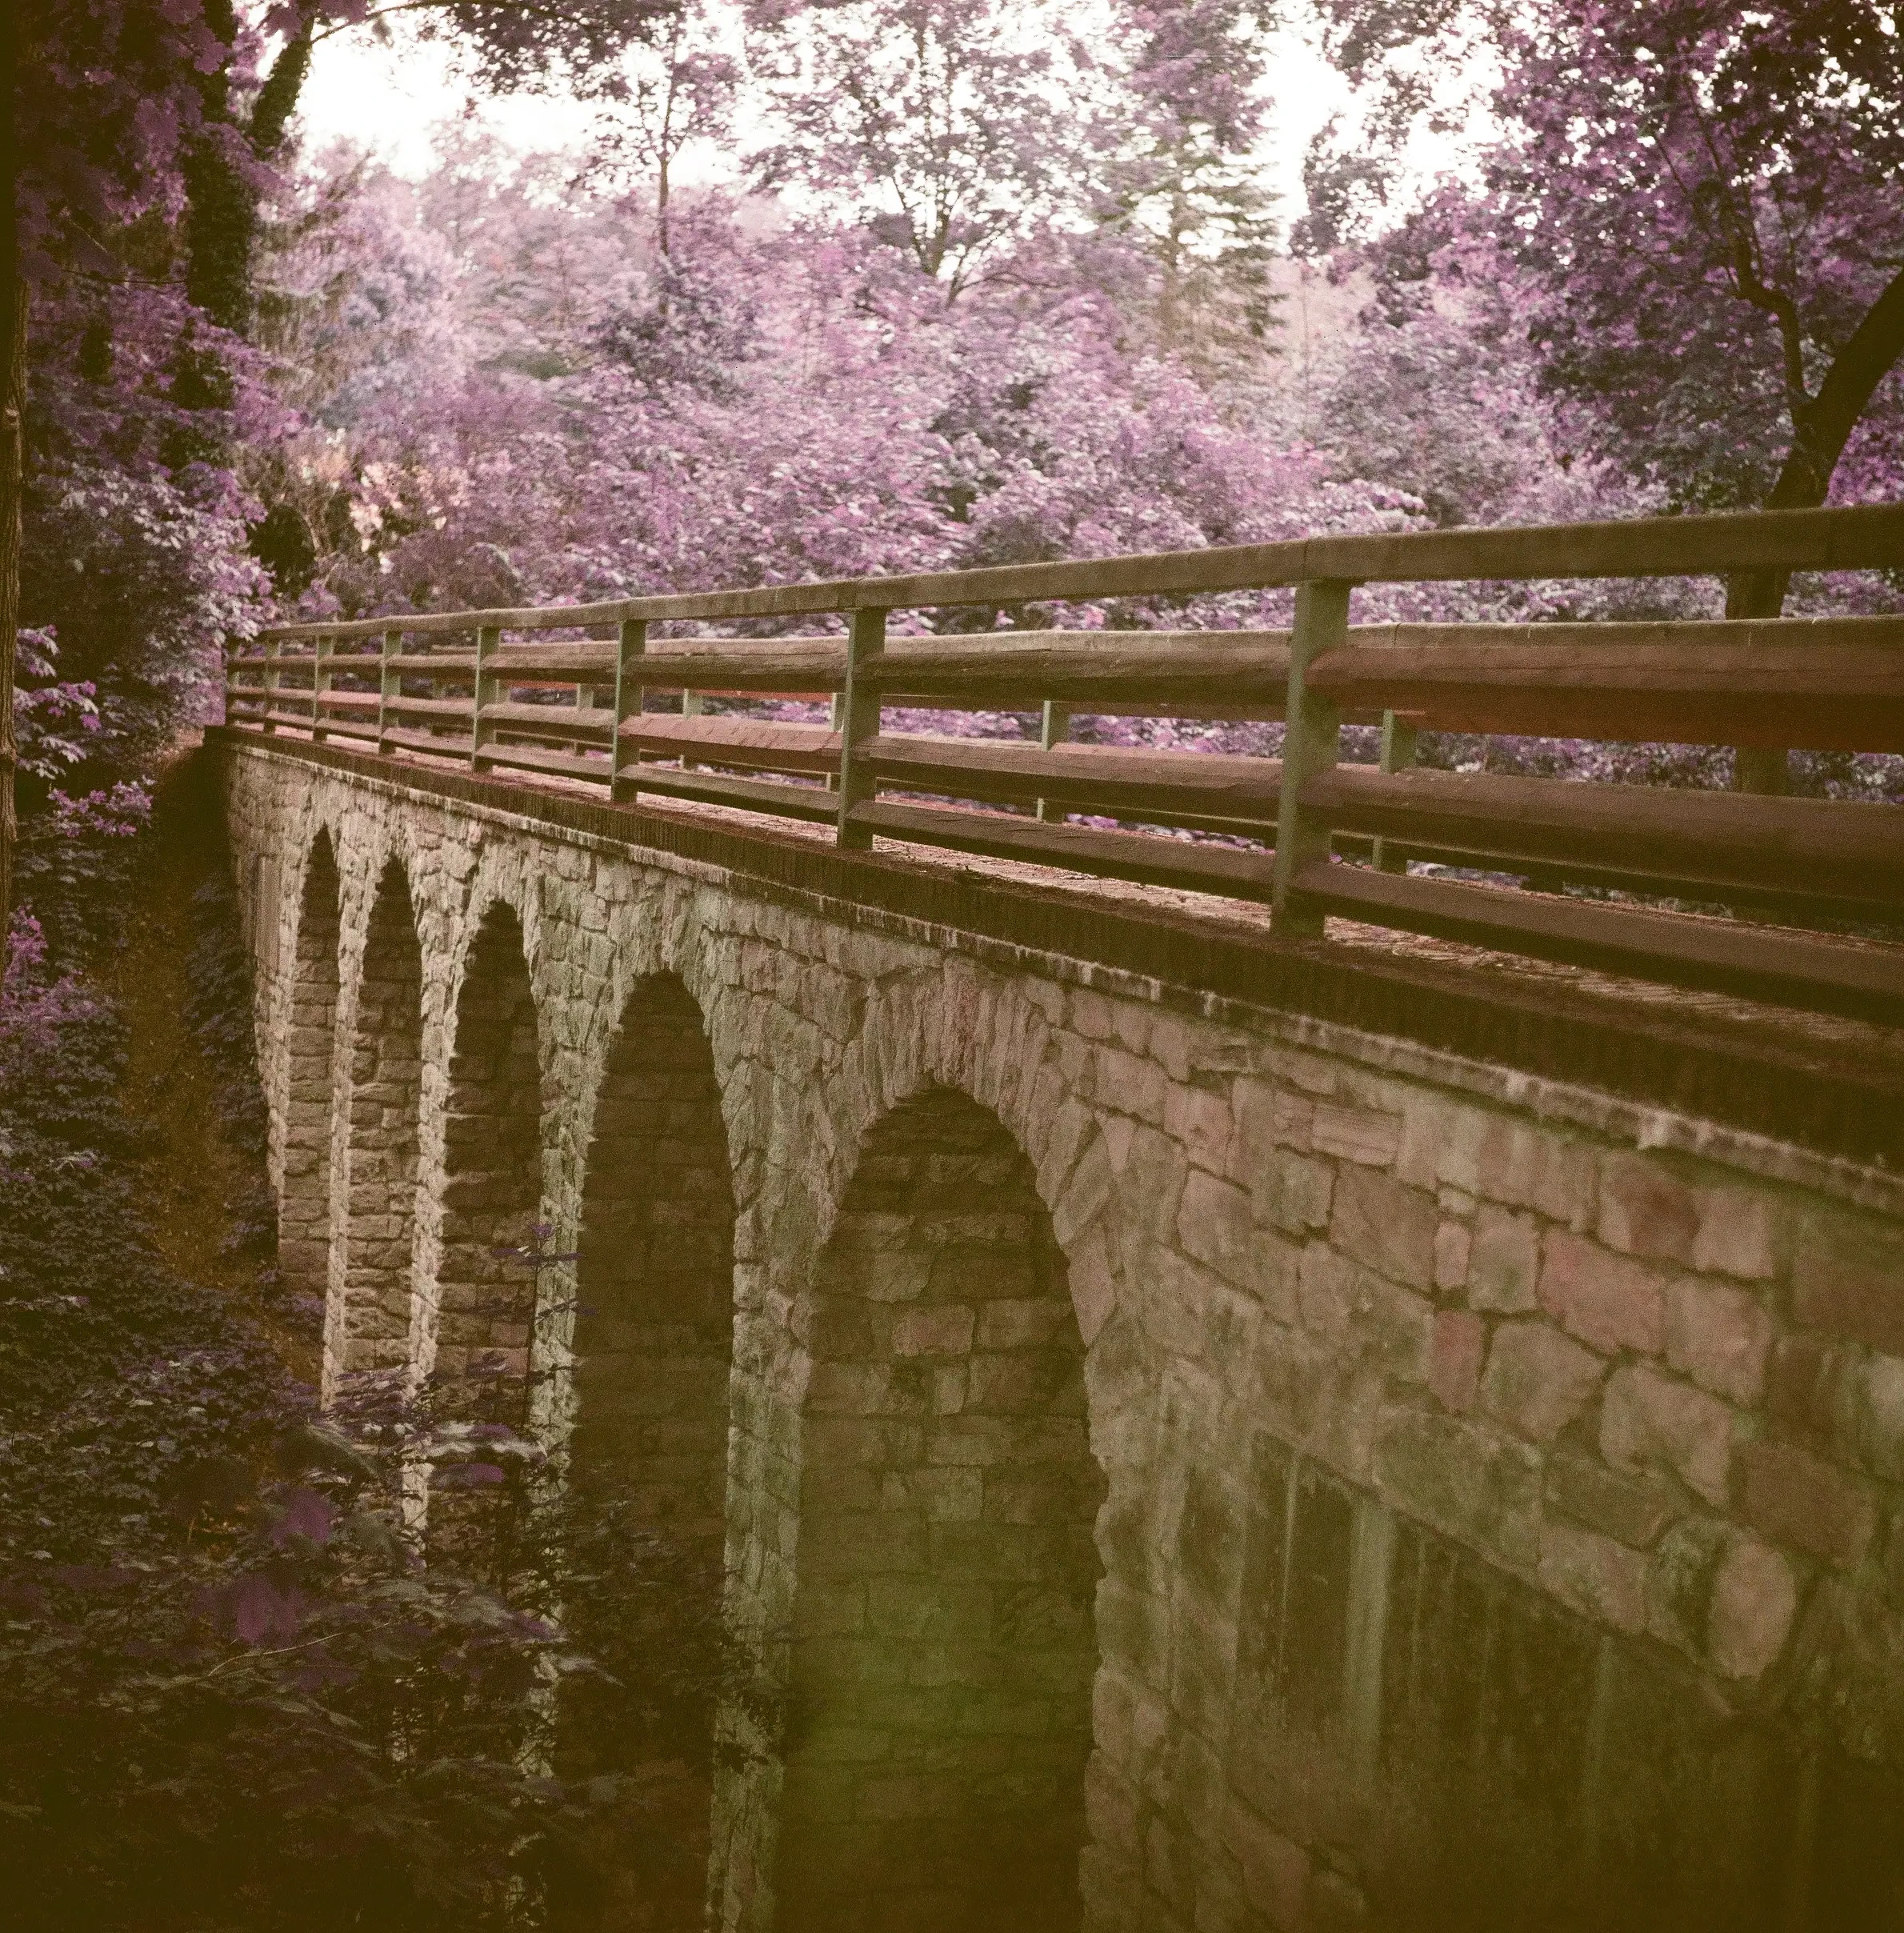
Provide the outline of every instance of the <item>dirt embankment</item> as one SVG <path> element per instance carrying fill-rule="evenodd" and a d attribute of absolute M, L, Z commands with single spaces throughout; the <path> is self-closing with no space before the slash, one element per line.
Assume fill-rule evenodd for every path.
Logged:
<path fill-rule="evenodd" d="M 149 1127 L 140 1166 L 141 1201 L 158 1249 L 178 1275 L 238 1299 L 259 1319 L 294 1374 L 315 1378 L 319 1336 L 309 1313 L 286 1307 L 275 1295 L 274 1233 L 264 1174 L 263 1109 L 250 1031 L 250 982 L 220 806 L 210 770 L 194 739 L 181 743 L 159 772 L 152 819 L 125 910 L 122 942 L 101 975 L 119 1007 L 129 1034 L 122 1099 L 126 1112 Z"/>

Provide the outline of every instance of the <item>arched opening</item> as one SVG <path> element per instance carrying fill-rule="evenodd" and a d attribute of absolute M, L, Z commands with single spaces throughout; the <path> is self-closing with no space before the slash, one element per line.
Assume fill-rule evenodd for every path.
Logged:
<path fill-rule="evenodd" d="M 715 1717 L 726 1659 L 721 1612 L 733 1311 L 734 1201 L 718 1082 L 701 1013 L 679 979 L 665 975 L 638 983 L 624 1007 L 596 1099 L 584 1187 L 568 1411 L 565 1623 L 606 1671 L 565 1680 L 556 1762 L 565 1777 L 627 1774 L 628 1811 L 609 1813 L 588 1842 L 574 1895 L 551 1899 L 564 1925 L 699 1925 L 706 1885 Z"/>
<path fill-rule="evenodd" d="M 626 1004 L 597 1100 L 585 1188 L 578 1262 L 571 1467 L 578 1484 L 611 1480 L 641 1520 L 693 1555 L 712 1587 L 718 1579 L 723 1533 L 732 1328 L 734 1198 L 719 1089 L 701 1012 L 678 978 L 663 975 L 639 983 Z"/>
<path fill-rule="evenodd" d="M 804 1407 L 789 1727 L 777 1871 L 781 1933 L 1075 1928 L 1095 1647 L 1093 1611 L 1100 1567 L 1092 1534 L 1105 1483 L 1088 1447 L 1082 1343 L 1060 1254 L 1028 1162 L 995 1117 L 961 1095 L 935 1089 L 898 1107 L 873 1130 L 818 1270 L 808 1334 L 812 1369 Z"/>
<path fill-rule="evenodd" d="M 540 1076 L 536 1013 L 518 915 L 500 902 L 486 914 L 471 949 L 458 1003 L 445 1123 L 442 1239 L 435 1316 L 434 1386 L 439 1414 L 521 1426 L 526 1421 L 528 1371 L 537 1288 L 534 1229 L 541 1203 Z"/>
<path fill-rule="evenodd" d="M 290 995 L 282 1178 L 279 1205 L 278 1266 L 282 1283 L 294 1294 L 324 1297 L 328 1283 L 330 1230 L 330 1162 L 334 1092 L 335 1022 L 338 990 L 339 880 L 329 834 L 319 832 L 309 858 L 299 912 Z"/>
<path fill-rule="evenodd" d="M 379 879 L 369 922 L 350 1051 L 343 1254 L 333 1256 L 326 1351 L 326 1389 L 333 1395 L 343 1376 L 402 1368 L 406 1362 L 412 1303 L 422 1044 L 422 960 L 410 894 L 402 867 L 392 859 Z"/>

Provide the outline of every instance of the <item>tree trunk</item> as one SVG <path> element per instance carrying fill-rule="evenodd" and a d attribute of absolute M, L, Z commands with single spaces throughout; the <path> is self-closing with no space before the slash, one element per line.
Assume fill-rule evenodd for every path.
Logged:
<path fill-rule="evenodd" d="M 22 545 L 23 434 L 27 294 L 14 256 L 0 275 L 0 962 L 3 962 L 13 902 L 14 853 L 18 837 L 14 783 L 17 755 L 14 695 Z"/>
<path fill-rule="evenodd" d="M 1878 387 L 1904 355 L 1904 271 L 1890 282 L 1833 360 L 1814 398 L 1797 415 L 1792 447 L 1763 508 L 1810 508 L 1824 504 L 1838 462 Z M 1766 618 L 1782 614 L 1790 573 L 1778 570 L 1737 572 L 1728 580 L 1726 614 L 1728 618 Z M 1739 748 L 1734 751 L 1734 789 L 1743 791 L 1783 794 L 1790 785 L 1787 754 L 1782 750 Z"/>
<path fill-rule="evenodd" d="M 283 142 L 310 70 L 314 16 L 307 17 L 276 57 L 254 103 L 247 133 L 253 152 L 262 158 L 275 154 Z"/>
<path fill-rule="evenodd" d="M 0 21 L 0 161 L 5 177 L 0 182 L 0 971 L 4 970 L 13 898 L 13 860 L 17 834 L 14 783 L 17 754 L 14 694 L 22 544 L 22 510 L 26 302 L 20 257 L 16 187 L 15 114 L 18 23 L 13 8 L 6 7 Z"/>
<path fill-rule="evenodd" d="M 184 157 L 182 172 L 186 199 L 183 228 L 186 246 L 184 290 L 189 301 L 215 323 L 239 336 L 247 333 L 250 319 L 250 253 L 257 215 L 254 190 L 219 135 L 231 126 L 230 54 L 237 40 L 238 24 L 233 0 L 203 0 L 206 23 L 227 51 L 218 68 L 198 78 L 204 132 Z M 204 372 L 207 395 L 187 406 L 224 406 L 228 386 L 220 370 Z"/>

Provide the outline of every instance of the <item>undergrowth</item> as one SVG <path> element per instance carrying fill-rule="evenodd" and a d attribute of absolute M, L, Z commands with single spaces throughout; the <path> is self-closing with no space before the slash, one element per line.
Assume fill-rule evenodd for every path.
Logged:
<path fill-rule="evenodd" d="M 0 1004 L 0 1895 L 18 1933 L 317 1933 L 317 1929 L 558 1928 L 696 1925 L 714 1703 L 745 1692 L 748 1673 L 677 1551 L 632 1521 L 622 1499 L 568 1495 L 534 1444 L 476 1436 L 451 1463 L 480 1499 L 477 1535 L 418 1537 L 402 1507 L 405 1475 L 434 1441 L 426 1409 L 374 1390 L 348 1418 L 322 1416 L 270 1339 L 278 1307 L 262 1097 L 251 1057 L 250 984 L 222 857 L 194 894 L 186 1024 L 214 1070 L 220 1128 L 242 1171 L 222 1246 L 254 1268 L 250 1297 L 210 1290 L 166 1263 L 142 1195 L 161 1129 L 123 1107 L 127 1027 L 94 966 L 114 946 L 120 894 L 158 840 L 192 832 L 162 810 L 158 825 L 66 863 L 62 948 L 22 918 Z M 214 809 L 186 787 L 178 814 Z"/>

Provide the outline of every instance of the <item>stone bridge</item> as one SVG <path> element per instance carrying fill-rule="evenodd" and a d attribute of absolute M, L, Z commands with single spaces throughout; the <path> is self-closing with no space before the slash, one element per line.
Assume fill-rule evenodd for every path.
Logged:
<path fill-rule="evenodd" d="M 336 748 L 214 732 L 251 939 L 285 1271 L 326 1298 L 326 1382 L 382 1367 L 459 1383 L 499 1371 L 537 1433 L 605 1447 L 661 1525 L 721 1547 L 726 1607 L 786 1699 L 787 1723 L 716 1795 L 712 1923 L 734 1933 L 986 1927 L 1245 1933 L 1356 1927 L 1850 1928 L 1904 1923 L 1904 1219 L 1896 1054 L 1853 1021 L 1770 1029 L 1725 1001 L 1594 985 L 1538 966 L 1462 964 L 1445 948 L 1278 940 L 1242 914 L 929 854 L 854 853 L 713 808 L 610 806 Z M 538 1308 L 491 1251 L 537 1219 L 577 1261 L 542 1272 Z"/>

